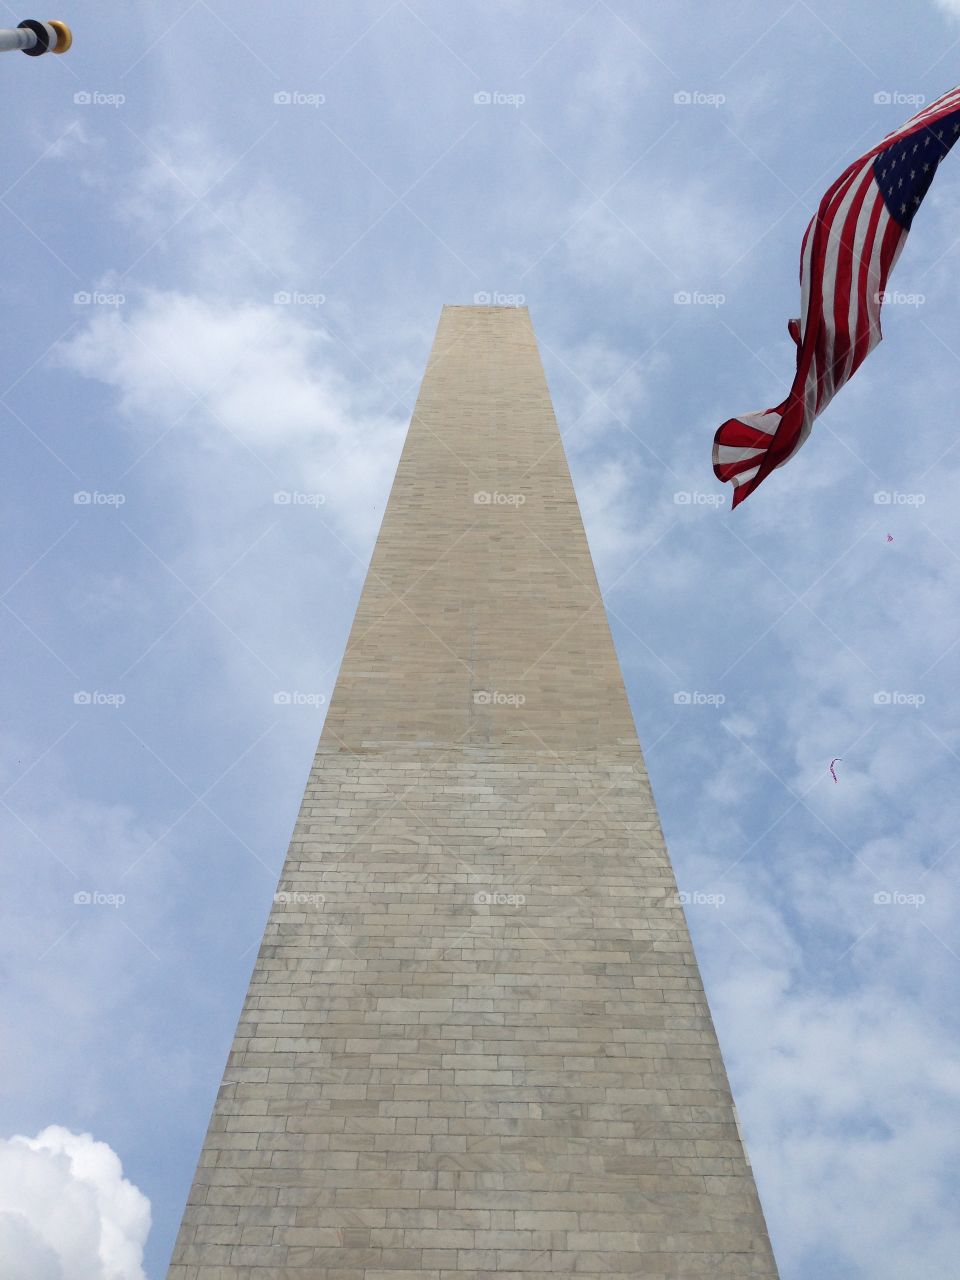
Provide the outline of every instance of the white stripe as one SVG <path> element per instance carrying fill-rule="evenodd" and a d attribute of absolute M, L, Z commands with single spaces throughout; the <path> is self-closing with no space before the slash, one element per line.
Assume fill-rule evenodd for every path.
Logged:
<path fill-rule="evenodd" d="M 814 351 L 804 391 L 804 413 L 800 432 L 796 446 L 790 455 L 777 465 L 780 466 L 799 449 L 809 436 L 816 415 L 817 381 L 818 369 L 816 352 Z"/>
<path fill-rule="evenodd" d="M 771 435 L 775 432 L 780 423 L 781 415 L 778 411 L 764 411 L 766 412 L 749 413 L 738 415 L 738 420 L 751 427 Z"/>
<path fill-rule="evenodd" d="M 717 456 L 715 460 L 719 463 L 724 464 L 745 460 L 766 453 L 766 447 L 739 447 L 720 445 L 717 448 Z"/>
<path fill-rule="evenodd" d="M 895 248 L 888 270 L 887 277 L 888 281 L 893 272 L 906 241 L 908 233 L 904 228 Z"/>
<path fill-rule="evenodd" d="M 872 248 L 866 283 L 866 299 L 868 338 L 864 359 L 880 341 L 881 335 L 879 321 L 880 303 L 876 301 L 879 288 L 881 259 L 884 234 L 891 218 L 884 201 L 881 211 Z M 815 416 L 821 415 L 838 390 L 843 386 L 849 375 L 845 372 L 843 380 L 835 387 L 828 382 L 818 411 L 814 413 L 810 405 L 816 403 L 816 356 L 815 354 L 805 391 L 805 407 L 804 420 L 796 447 L 790 457 L 804 444 L 810 434 Z M 861 328 L 854 336 L 853 350 L 862 332 Z"/>
<path fill-rule="evenodd" d="M 809 305 L 811 275 L 810 266 L 814 233 L 814 225 L 816 214 L 808 228 L 806 236 L 801 264 L 801 311 L 799 328 L 801 344 L 806 329 Z"/>
<path fill-rule="evenodd" d="M 808 317 L 811 278 L 811 259 L 816 228 L 816 223 L 820 207 L 808 226 L 801 265 L 801 304 L 800 331 L 801 345 L 806 329 Z M 861 168 L 847 180 L 847 187 L 842 189 L 846 193 L 856 181 L 862 171 Z M 837 199 L 835 193 L 833 199 Z"/>
<path fill-rule="evenodd" d="M 876 229 L 876 237 L 882 240 L 886 207 L 875 178 L 871 178 L 871 187 L 865 196 L 855 231 L 853 251 L 853 267 L 848 315 L 849 349 L 844 365 L 839 385 L 842 387 L 851 375 L 858 332 L 859 300 L 860 296 L 858 284 L 869 224 L 879 200 L 883 205 Z M 869 266 L 866 278 L 868 292 L 870 287 Z"/>
<path fill-rule="evenodd" d="M 952 107 L 960 107 L 960 87 L 943 95 L 928 106 L 922 109 L 911 117 L 898 128 L 886 136 L 882 141 L 888 145 L 924 121 Z"/>
<path fill-rule="evenodd" d="M 843 231 L 848 213 L 864 181 L 864 175 L 871 170 L 873 162 L 872 157 L 856 172 L 830 222 L 824 259 L 821 309 L 825 338 L 825 363 L 823 396 L 820 407 L 821 412 L 839 388 L 835 388 L 833 378 L 833 364 L 835 356 L 834 340 L 836 335 L 834 320 L 834 310 L 839 256 L 843 242 Z"/>
<path fill-rule="evenodd" d="M 818 367 L 817 356 L 814 350 L 803 393 L 804 414 L 797 445 L 788 457 L 792 457 L 809 436 L 817 411 L 817 385 Z M 801 322 L 801 339 L 805 332 L 811 281 L 811 260 L 814 229 L 810 230 L 805 248 L 801 276 L 802 313 Z M 849 179 L 841 200 L 842 209 L 838 209 L 837 217 L 844 215 L 856 190 L 858 181 L 873 162 L 871 157 Z M 827 331 L 832 335 L 832 302 L 835 277 L 835 263 L 836 253 L 834 252 L 833 278 L 829 283 L 830 311 L 831 320 Z M 831 253 L 831 244 L 839 244 L 838 238 L 831 235 L 836 221 L 836 216 L 831 220 L 827 252 Z M 821 301 L 821 323 L 825 316 L 826 297 Z M 824 400 L 824 407 L 832 395 L 832 391 Z M 824 288 L 827 284 L 826 268 L 824 274 Z M 782 466 L 786 458 L 776 465 Z M 825 268 L 828 261 L 825 257 Z"/>
<path fill-rule="evenodd" d="M 755 477 L 761 468 L 759 466 L 755 468 L 734 477 L 735 488 L 747 483 Z"/>
<path fill-rule="evenodd" d="M 912 119 L 912 123 L 916 123 L 938 113 L 956 106 L 960 105 L 960 86 L 943 95 L 917 113 Z"/>
<path fill-rule="evenodd" d="M 881 272 L 881 255 L 883 242 L 886 230 L 892 220 L 885 202 L 878 222 L 876 238 L 871 256 L 867 279 L 866 306 L 869 331 L 865 356 L 871 352 L 881 339 L 880 316 L 881 304 L 878 300 Z"/>

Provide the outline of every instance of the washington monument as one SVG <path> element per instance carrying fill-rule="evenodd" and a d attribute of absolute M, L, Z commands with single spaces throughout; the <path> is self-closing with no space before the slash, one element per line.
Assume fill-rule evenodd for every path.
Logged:
<path fill-rule="evenodd" d="M 175 1248 L 168 1280 L 505 1280 L 536 1275 L 763 1278 L 778 1276 L 674 880 L 527 309 L 444 307 Z"/>

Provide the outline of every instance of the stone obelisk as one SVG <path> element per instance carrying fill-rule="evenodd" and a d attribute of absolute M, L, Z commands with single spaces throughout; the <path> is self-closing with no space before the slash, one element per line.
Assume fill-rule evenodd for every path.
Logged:
<path fill-rule="evenodd" d="M 527 309 L 445 306 L 418 399 L 177 1241 L 169 1280 L 481 1280 L 560 1272 L 589 1277 L 777 1277 L 777 1272 L 654 804 Z"/>

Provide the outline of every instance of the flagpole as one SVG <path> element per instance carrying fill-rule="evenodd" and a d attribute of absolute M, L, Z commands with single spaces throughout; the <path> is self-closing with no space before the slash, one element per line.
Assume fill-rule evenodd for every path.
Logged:
<path fill-rule="evenodd" d="M 0 29 L 0 52 L 19 50 L 31 56 L 39 56 L 48 52 L 59 54 L 65 53 L 72 45 L 72 32 L 64 22 L 57 20 L 42 22 L 34 20 L 25 20 L 13 29 Z"/>

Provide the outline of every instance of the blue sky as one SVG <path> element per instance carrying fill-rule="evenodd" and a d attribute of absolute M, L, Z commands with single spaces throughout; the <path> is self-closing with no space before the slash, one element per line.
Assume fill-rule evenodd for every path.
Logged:
<path fill-rule="evenodd" d="M 631 700 L 784 1280 L 890 1280 L 954 1276 L 960 1086 L 957 791 L 960 634 L 960 443 L 957 428 L 960 157 L 950 156 L 920 212 L 890 285 L 883 343 L 817 424 L 808 445 L 734 514 L 709 465 L 713 432 L 725 417 L 779 403 L 791 383 L 800 236 L 825 186 L 861 151 L 959 79 L 960 2 L 915 3 L 735 0 L 729 5 L 407 0 L 324 4 L 182 1 L 117 8 L 95 0 L 72 14 L 76 45 L 65 58 L 3 57 L 0 98 L 8 120 L 1 206 L 6 322 L 0 335 L 3 472 L 3 909 L 4 1040 L 0 1165 L 0 1214 L 0 1262 L 35 1253 L 42 1280 L 162 1279 L 441 306 L 507 297 L 530 306 Z M 29 1161 L 35 1186 L 76 1210 L 55 1239 L 43 1203 L 18 1200 Z M 66 1155 L 91 1134 L 84 1184 Z M 95 1245 L 105 1223 L 114 1256 Z"/>

